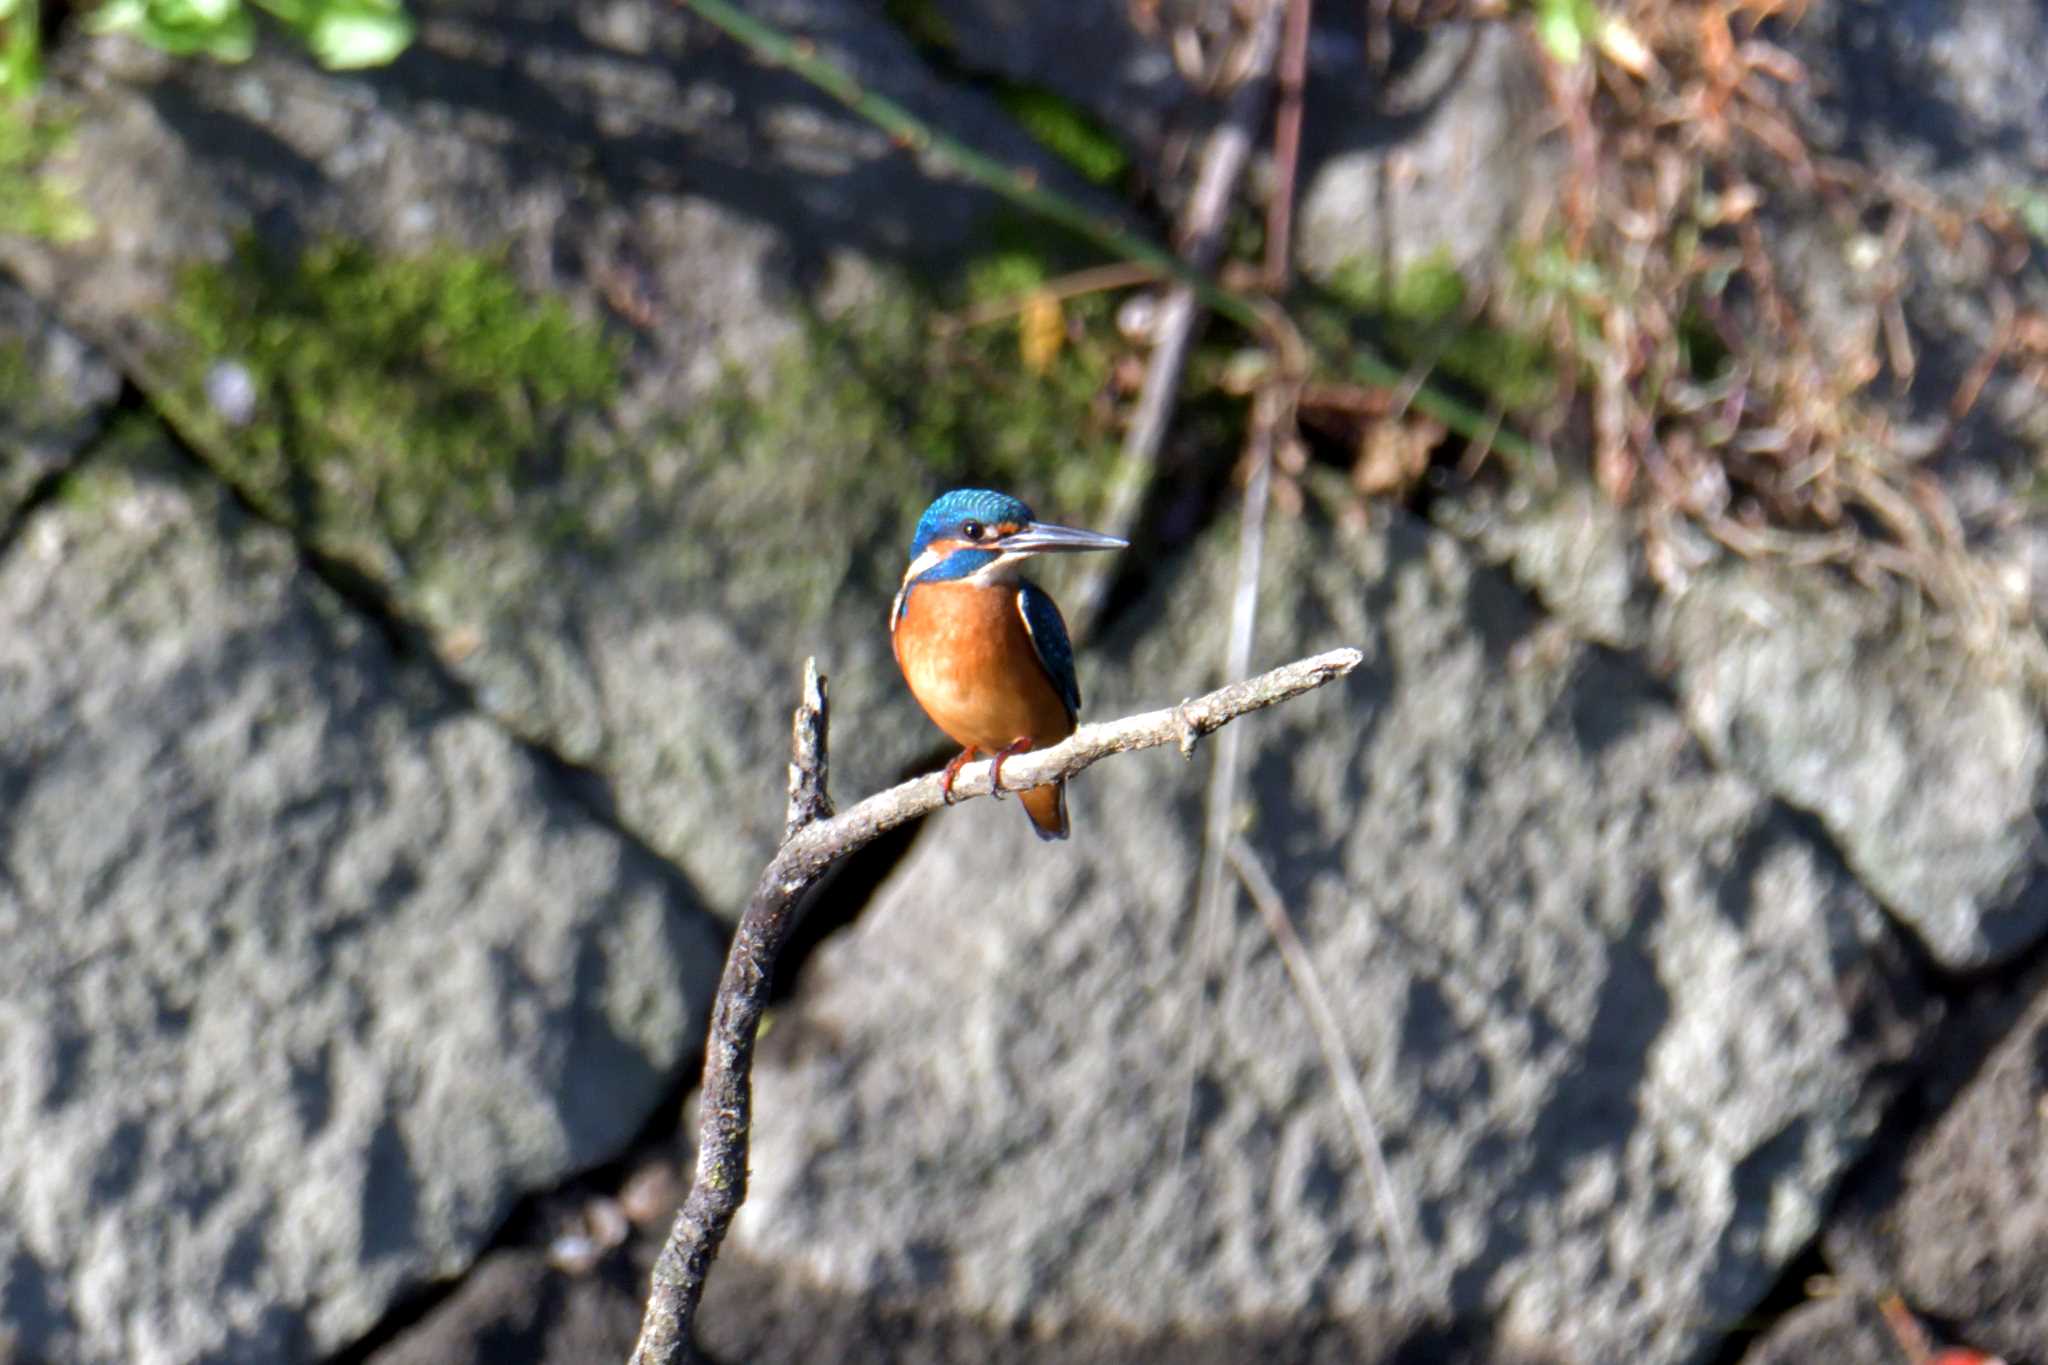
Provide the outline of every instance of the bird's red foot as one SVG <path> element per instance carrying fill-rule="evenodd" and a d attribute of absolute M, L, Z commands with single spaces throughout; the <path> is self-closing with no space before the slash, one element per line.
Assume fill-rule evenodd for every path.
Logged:
<path fill-rule="evenodd" d="M 1008 757 L 1027 751 L 1034 746 L 1030 736 L 1021 736 L 993 755 L 992 782 L 992 798 L 1002 800 L 1003 793 L 1001 773 L 1004 760 Z"/>
<path fill-rule="evenodd" d="M 960 769 L 975 757 L 978 751 L 973 748 L 966 748 L 946 765 L 942 778 L 942 799 L 948 806 L 954 802 L 953 787 Z"/>

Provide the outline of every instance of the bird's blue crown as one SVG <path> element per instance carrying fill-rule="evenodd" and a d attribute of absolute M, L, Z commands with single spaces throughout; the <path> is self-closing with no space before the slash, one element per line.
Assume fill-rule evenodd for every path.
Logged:
<path fill-rule="evenodd" d="M 997 491 L 984 489 L 956 489 L 943 494 L 929 505 L 919 520 L 910 550 L 910 560 L 916 560 L 934 540 L 954 531 L 965 521 L 972 520 L 991 526 L 1003 523 L 1027 523 L 1036 519 L 1032 511 L 1022 500 Z"/>

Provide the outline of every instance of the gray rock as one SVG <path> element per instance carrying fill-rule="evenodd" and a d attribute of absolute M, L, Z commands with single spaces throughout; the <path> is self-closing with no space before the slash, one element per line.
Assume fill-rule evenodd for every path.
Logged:
<path fill-rule="evenodd" d="M 989 74 L 1055 94 L 1102 123 L 1149 174 L 1156 174 L 1168 153 L 1166 143 L 1177 113 L 1188 114 L 1196 95 L 1177 66 L 1168 43 L 1167 30 L 1201 4 L 1168 3 L 1146 29 L 1134 24 L 1134 8 L 1123 0 L 1070 0 L 1052 7 L 1025 0 L 932 0 L 917 7 L 926 18 L 920 38 L 939 45 L 947 56 L 971 72 Z"/>
<path fill-rule="evenodd" d="M 1876 5 L 1854 0 L 1822 0 L 1806 9 L 1799 22 L 1774 33 L 1807 64 L 1802 113 L 1831 149 L 1949 189 L 1981 193 L 2025 187 L 2005 174 L 2012 166 L 2048 160 L 2048 93 L 2039 80 L 2040 57 L 2048 38 L 2048 16 L 2031 0 L 1975 0 L 1968 4 Z"/>
<path fill-rule="evenodd" d="M 11 284 L 0 280 L 0 405 L 0 531 L 4 531 L 38 483 L 67 465 L 99 432 L 119 395 L 121 378 L 103 356 L 58 322 L 34 300 Z"/>
<path fill-rule="evenodd" d="M 1378 1360 L 1434 1365 L 1557 1365 L 1558 1360 L 1492 1340 L 1482 1327 L 1451 1331 L 1420 1329 L 1398 1340 L 1394 1353 L 1355 1323 L 1332 1321 L 1313 1313 L 1288 1313 L 1195 1333 L 1140 1333 L 1112 1324 L 1079 1325 L 1044 1335 L 1021 1335 L 975 1317 L 822 1289 L 799 1275 L 730 1252 L 720 1257 L 705 1300 L 698 1345 L 706 1360 L 741 1365 L 1113 1365 L 1240 1365 L 1248 1361 L 1311 1365 L 1359 1365 Z M 575 1276 L 551 1268 L 537 1248 L 519 1246 L 494 1252 L 421 1322 L 370 1357 L 368 1365 L 576 1365 L 626 1359 L 638 1332 L 641 1300 L 660 1239 L 648 1235 L 589 1274 Z"/>
<path fill-rule="evenodd" d="M 1668 671 L 1689 724 L 1714 757 L 1789 803 L 1818 815 L 1863 883 L 1948 967 L 1966 969 L 2004 960 L 2038 940 L 2048 923 L 2048 882 L 2037 867 L 2037 807 L 2048 749 L 2033 691 L 2040 673 L 2040 641 L 2023 625 L 1978 641 L 1961 637 L 1961 623 L 1943 612 L 1909 617 L 1894 594 L 1785 562 L 1717 560 L 1659 604 L 1645 589 L 1628 517 L 1582 484 L 1516 508 L 1460 509 L 1453 522 L 1490 556 L 1502 560 L 1574 628 L 1620 647 L 1645 650 Z"/>
<path fill-rule="evenodd" d="M 1564 152 L 1547 130 L 1538 55 L 1517 24 L 1433 25 L 1414 56 L 1384 84 L 1372 78 L 1357 40 L 1332 42 L 1314 88 L 1316 100 L 1305 120 L 1304 168 L 1298 214 L 1298 257 L 1304 274 L 1319 280 L 1362 265 L 1380 279 L 1395 278 L 1421 262 L 1445 262 L 1482 281 L 1502 274 L 1505 249 L 1528 231 L 1531 206 L 1553 203 Z"/>
<path fill-rule="evenodd" d="M 2036 971 L 2021 997 L 2020 1015 L 1974 1073 L 1955 1065 L 1933 1083 L 1971 1076 L 1959 1095 L 1938 1109 L 1939 1119 L 1903 1153 L 1889 1154 L 1860 1177 L 1823 1243 L 1831 1260 L 1863 1284 L 1898 1291 L 1918 1312 L 1951 1325 L 1958 1340 L 2015 1361 L 2048 1359 L 2048 1184 L 2042 1180 L 2043 1153 L 2048 1145 L 2048 982 Z M 1995 1025 L 2010 1013 L 2000 1001 L 1985 1006 Z"/>
<path fill-rule="evenodd" d="M 985 1318 L 895 1296 L 834 1292 L 793 1271 L 735 1255 L 722 1256 L 707 1291 L 699 1342 L 711 1360 L 738 1365 L 801 1365 L 828 1359 L 836 1365 L 1241 1365 L 1245 1362 L 1304 1365 L 1562 1365 L 1563 1358 L 1497 1339 L 1482 1325 L 1422 1326 L 1393 1333 L 1354 1321 L 1334 1319 L 1316 1305 L 1184 1330 L 1142 1331 L 1120 1321 L 1079 1322 L 1027 1333 Z"/>
<path fill-rule="evenodd" d="M 734 1230 L 736 1252 L 836 1293 L 936 1306 L 1026 1337 L 1094 1325 L 1198 1335 L 1275 1317 L 1343 1322 L 1380 1352 L 1409 1339 L 1419 1320 L 1487 1321 L 1501 1348 L 1572 1359 L 1700 1360 L 1816 1232 L 1831 1188 L 1865 1143 L 1924 1018 L 1911 968 L 1883 915 L 1804 822 L 1705 758 L 1657 685 L 1627 661 L 1545 629 L 1511 584 L 1398 515 L 1380 531 L 1340 534 L 1305 520 L 1274 529 L 1256 657 L 1270 663 L 1341 642 L 1366 646 L 1370 663 L 1348 683 L 1249 720 L 1242 822 L 1284 896 L 1343 1027 L 1420 1253 L 1407 1276 L 1388 1257 L 1371 1186 L 1295 992 L 1263 933 L 1241 913 L 1228 933 L 1223 982 L 1200 1002 L 1189 924 L 1203 774 L 1164 751 L 1106 762 L 1074 785 L 1072 845 L 1040 847 L 1016 811 L 984 801 L 937 816 L 854 931 L 824 949 L 765 1045 L 757 1081 L 753 1188 Z M 1145 628 L 1083 653 L 1083 679 L 1098 717 L 1172 701 L 1211 682 L 1231 558 L 1220 534 L 1132 614 Z"/>
<path fill-rule="evenodd" d="M 428 673 L 394 658 L 384 637 L 306 573 L 286 537 L 248 523 L 213 485 L 129 437 L 126 451 L 96 457 L 27 522 L 0 562 L 0 1121 L 0 1299 L 13 1350 L 34 1361 L 309 1361 L 361 1335 L 406 1290 L 465 1268 L 521 1193 L 615 1154 L 668 1090 L 699 1032 L 720 949 L 715 925 L 659 863 L 569 802 L 549 772 L 488 720 L 455 706 Z"/>
<path fill-rule="evenodd" d="M 1782 566 L 1743 563 L 1701 578 L 1674 605 L 1661 646 L 1677 664 L 1675 679 L 1690 724 L 1716 758 L 1823 820 L 1860 878 L 1950 967 L 1970 968 L 2001 961 L 2038 941 L 2048 924 L 2048 884 L 2038 863 L 2038 808 L 2048 754 L 2037 701 L 2019 659 L 1919 632 L 1876 593 Z"/>
<path fill-rule="evenodd" d="M 1663 597 L 1646 574 L 1641 540 L 1632 522 L 1582 478 L 1564 478 L 1557 487 L 1542 489 L 1534 480 L 1495 493 L 1475 488 L 1470 497 L 1441 501 L 1435 510 L 1437 523 L 1471 543 L 1485 559 L 1504 566 L 1580 637 L 1622 652 L 1643 653 L 1652 644 L 1656 608 Z"/>
<path fill-rule="evenodd" d="M 167 60 L 118 39 L 101 39 L 61 64 L 83 106 L 65 158 L 100 234 L 74 250 L 11 240 L 4 257 L 36 293 L 91 329 L 144 343 L 182 265 L 219 256 L 250 226 L 286 243 L 334 231 L 398 251 L 452 242 L 506 254 L 533 288 L 574 298 L 593 315 L 628 297 L 645 362 L 635 369 L 639 412 L 707 387 L 732 363 L 752 364 L 799 326 L 816 294 L 841 303 L 859 297 L 876 261 L 946 262 L 975 240 L 992 207 L 990 198 L 928 171 L 876 129 L 788 72 L 764 68 L 708 25 L 659 0 L 617 0 L 567 11 L 539 0 L 471 0 L 428 15 L 417 44 L 387 71 L 325 74 L 281 53 L 231 68 Z M 760 17 L 802 34 L 856 78 L 994 156 L 1060 175 L 992 101 L 939 84 L 917 61 L 908 42 L 850 0 L 783 0 L 759 7 Z"/>
<path fill-rule="evenodd" d="M 1549 203 L 1563 156 L 1557 139 L 1549 135 L 1537 55 L 1519 25 L 1436 23 L 1423 32 L 1406 31 L 1387 73 L 1375 73 L 1354 10 L 1328 6 L 1317 13 L 1311 38 L 1296 216 L 1297 262 L 1308 277 L 1321 280 L 1357 268 L 1397 274 L 1420 262 L 1445 261 L 1482 279 L 1498 273 L 1503 247 L 1518 235 L 1530 203 Z M 937 19 L 935 38 L 964 66 L 1056 92 L 1115 131 L 1157 191 L 1172 201 L 1182 187 L 1175 171 L 1191 153 L 1185 134 L 1199 134 L 1218 114 L 1220 103 L 1192 86 L 1173 60 L 1170 34 L 1182 28 L 1208 40 L 1205 62 L 1215 64 L 1230 23 L 1228 6 L 1203 0 L 1167 0 L 1142 31 L 1125 0 L 1073 0 L 1053 7 L 1014 0 L 933 0 L 919 9 Z"/>

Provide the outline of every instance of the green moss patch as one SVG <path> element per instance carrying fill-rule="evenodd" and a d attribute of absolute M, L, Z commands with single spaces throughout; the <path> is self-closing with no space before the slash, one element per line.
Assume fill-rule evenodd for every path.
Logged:
<path fill-rule="evenodd" d="M 226 264 L 194 267 L 182 277 L 170 316 L 198 353 L 176 387 L 180 416 L 195 424 L 237 485 L 269 515 L 296 527 L 332 550 L 375 563 L 444 529 L 448 520 L 517 499 L 574 458 L 565 422 L 574 412 L 605 402 L 619 387 L 618 351 L 597 327 L 577 320 L 560 301 L 531 298 L 497 259 L 447 248 L 412 258 L 388 258 L 359 243 L 329 239 L 290 259 L 246 241 Z"/>
<path fill-rule="evenodd" d="M 42 387 L 26 346 L 18 337 L 0 335 L 0 408 L 4 408 L 11 425 L 22 425 L 20 414 L 26 412 L 33 415 L 44 401 Z"/>
<path fill-rule="evenodd" d="M 0 233 L 59 243 L 77 242 L 90 236 L 95 226 L 73 190 L 51 174 L 45 164 L 66 144 L 72 130 L 69 121 L 49 115 L 36 104 L 16 103 L 0 107 Z"/>
<path fill-rule="evenodd" d="M 1056 515 L 1084 522 L 1105 504 L 1119 455 L 1110 370 L 1121 352 L 1107 295 L 1062 301 L 1053 354 L 1027 365 L 1014 312 L 976 325 L 939 325 L 973 307 L 1025 297 L 1059 269 L 1056 253 L 1013 242 L 941 287 L 886 276 L 868 302 L 844 317 L 811 316 L 770 356 L 734 366 L 710 392 L 641 425 L 631 441 L 569 433 L 602 428 L 575 415 L 599 410 L 619 384 L 619 361 L 607 339 L 555 303 L 530 299 L 493 260 L 449 252 L 394 262 L 352 243 L 326 242 L 289 261 L 247 245 L 225 264 L 192 270 L 183 279 L 172 315 L 195 349 L 162 405 L 266 516 L 385 582 L 439 630 L 495 615 L 476 594 L 532 600 L 585 573 L 617 577 L 627 594 L 713 593 L 741 618 L 817 620 L 853 601 L 887 603 L 918 511 L 939 490 L 968 483 L 1007 487 Z"/>
<path fill-rule="evenodd" d="M 1370 326 L 1390 354 L 1402 364 L 1430 363 L 1434 371 L 1484 394 L 1509 414 L 1538 408 L 1556 396 L 1559 369 L 1543 340 L 1504 328 L 1472 307 L 1465 278 L 1445 254 L 1418 262 L 1389 279 L 1375 263 L 1359 259 L 1337 270 L 1325 284 L 1331 296 Z"/>
<path fill-rule="evenodd" d="M 1111 131 L 1070 100 L 1038 87 L 1013 82 L 1000 84 L 996 90 L 997 101 L 1033 139 L 1093 184 L 1108 185 L 1119 181 L 1130 167 L 1129 156 Z"/>

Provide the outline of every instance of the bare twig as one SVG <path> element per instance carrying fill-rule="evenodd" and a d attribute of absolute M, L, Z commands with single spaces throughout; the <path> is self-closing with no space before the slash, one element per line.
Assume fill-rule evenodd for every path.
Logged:
<path fill-rule="evenodd" d="M 2003 357 L 2012 348 L 2017 332 L 2017 315 L 2010 292 L 2003 284 L 1994 284 L 1991 291 L 1994 321 L 1990 341 L 1959 382 L 1951 398 L 1949 413 L 1949 429 L 1944 436 L 1952 439 L 1955 429 L 1969 413 Z"/>
<path fill-rule="evenodd" d="M 806 658 L 802 696 L 792 720 L 792 755 L 788 779 L 788 800 L 784 838 L 785 842 L 819 819 L 830 818 L 833 812 L 827 788 L 829 761 L 827 726 L 827 679 L 818 672 L 815 658 Z"/>
<path fill-rule="evenodd" d="M 1278 105 L 1275 117 L 1274 150 L 1274 186 L 1267 204 L 1264 283 L 1268 292 L 1278 296 L 1286 291 L 1291 277 L 1292 217 L 1301 139 L 1308 44 L 1313 0 L 1288 0 L 1278 79 Z"/>
<path fill-rule="evenodd" d="M 1185 268 L 1206 278 L 1221 254 L 1229 208 L 1265 113 L 1286 0 L 1266 0 L 1246 39 L 1245 75 L 1231 97 L 1224 116 L 1207 141 L 1194 189 L 1176 234 Z M 1156 467 L 1192 346 L 1203 302 L 1214 303 L 1184 279 L 1170 287 L 1155 314 L 1145 378 L 1122 444 L 1117 483 L 1099 523 L 1113 534 L 1124 534 L 1133 525 Z M 1091 622 L 1101 607 L 1113 574 L 1104 568 L 1082 587 L 1080 619 Z"/>
<path fill-rule="evenodd" d="M 675 1365 L 690 1358 L 694 1317 L 711 1263 L 745 1194 L 750 1127 L 752 1054 L 777 959 L 789 939 L 801 898 L 833 864 L 896 826 L 940 808 L 944 800 L 941 774 L 922 776 L 866 799 L 843 814 L 804 823 L 786 840 L 761 876 L 733 938 L 713 1009 L 700 1104 L 699 1146 L 693 1185 L 658 1259 L 632 1365 Z M 1185 753 L 1194 740 L 1241 716 L 1302 694 L 1349 674 L 1363 659 L 1360 650 L 1345 648 L 1303 659 L 1169 708 L 1081 728 L 1060 745 L 1012 757 L 1004 763 L 1005 790 L 1020 790 L 1073 776 L 1108 755 L 1177 742 Z M 792 778 L 792 826 L 797 823 L 798 790 L 824 792 L 825 692 L 808 686 L 816 671 L 807 668 L 806 696 L 793 729 L 793 767 L 807 776 Z M 984 761 L 962 767 L 952 790 L 955 800 L 990 794 L 992 762 Z"/>
<path fill-rule="evenodd" d="M 1230 840 L 1229 857 L 1275 943 L 1310 1020 L 1369 1177 L 1382 1235 L 1400 1281 L 1411 1287 L 1415 1282 L 1416 1259 L 1408 1220 L 1392 1180 L 1374 1122 L 1337 1019 L 1276 885 L 1251 847 L 1242 837 Z"/>

